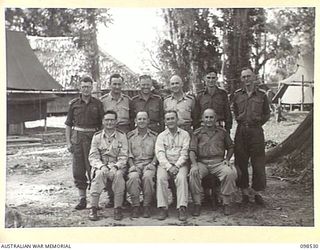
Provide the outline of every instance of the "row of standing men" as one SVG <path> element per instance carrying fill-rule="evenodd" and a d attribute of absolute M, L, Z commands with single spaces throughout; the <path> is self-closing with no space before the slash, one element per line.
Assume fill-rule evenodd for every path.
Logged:
<path fill-rule="evenodd" d="M 151 91 L 152 81 L 150 76 L 144 75 L 139 78 L 140 84 L 140 93 L 131 99 L 122 93 L 123 79 L 121 75 L 115 74 L 110 77 L 111 92 L 98 99 L 91 97 L 92 81 L 89 77 L 82 78 L 80 88 L 81 96 L 71 101 L 66 122 L 66 138 L 69 151 L 73 153 L 73 174 L 75 184 L 79 191 L 80 201 L 75 209 L 86 209 L 86 190 L 90 182 L 91 208 L 89 218 L 93 220 L 98 219 L 97 212 L 100 192 L 105 188 L 112 193 L 115 219 L 122 219 L 121 209 L 124 189 L 115 188 L 115 183 L 122 183 L 120 187 L 125 181 L 116 182 L 118 172 L 127 176 L 127 189 L 132 198 L 133 210 L 133 217 L 137 216 L 137 193 L 144 185 L 144 170 L 150 170 L 157 171 L 157 205 L 160 210 L 160 219 L 165 219 L 167 215 L 168 185 L 168 180 L 173 180 L 177 187 L 176 201 L 180 219 L 185 221 L 188 196 L 187 174 L 189 173 L 191 195 L 195 204 L 193 215 L 200 215 L 200 204 L 201 178 L 210 173 L 216 175 L 220 180 L 225 214 L 230 214 L 229 197 L 234 188 L 236 176 L 234 167 L 230 166 L 229 161 L 233 153 L 234 146 L 229 134 L 232 124 L 232 117 L 227 93 L 217 86 L 217 72 L 210 68 L 205 77 L 206 89 L 195 98 L 190 95 L 186 95 L 182 90 L 182 79 L 176 75 L 172 76 L 169 84 L 172 94 L 163 100 L 160 96 L 154 95 Z M 233 103 L 234 116 L 238 123 L 235 139 L 235 164 L 238 170 L 238 178 L 237 185 L 242 189 L 242 197 L 244 204 L 249 202 L 249 186 L 248 163 L 250 157 L 253 170 L 252 186 L 256 203 L 264 204 L 260 191 L 264 190 L 266 185 L 264 154 L 264 138 L 262 126 L 270 117 L 270 112 L 267 98 L 264 92 L 255 86 L 255 77 L 251 69 L 247 68 L 241 71 L 241 80 L 243 87 L 235 92 Z M 148 130 L 143 129 L 148 135 L 152 135 L 156 138 L 155 134 L 161 132 L 152 146 L 142 139 L 147 137 L 140 135 L 139 128 L 139 116 L 147 116 Z M 126 132 L 129 140 L 127 158 L 120 158 L 110 155 L 113 151 L 120 153 L 125 147 L 126 142 L 116 142 L 117 135 L 126 139 Z M 149 217 L 152 197 L 144 200 L 144 217 Z M 153 149 L 156 144 L 152 157 L 143 151 Z M 228 176 L 220 172 L 230 172 L 232 181 L 228 181 Z M 179 139 L 179 134 L 186 134 L 189 139 Z M 190 174 L 187 165 L 189 157 L 191 162 Z M 174 120 L 172 125 L 174 129 L 170 130 L 170 119 Z M 149 188 L 153 194 L 154 190 L 151 182 Z M 95 134 L 100 129 L 103 122 L 103 130 Z M 157 142 L 162 138 L 162 144 Z M 129 133 L 136 125 L 136 129 Z"/>

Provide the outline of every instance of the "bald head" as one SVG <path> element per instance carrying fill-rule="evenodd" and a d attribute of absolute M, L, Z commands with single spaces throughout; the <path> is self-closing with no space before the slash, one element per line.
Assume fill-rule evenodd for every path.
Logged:
<path fill-rule="evenodd" d="M 175 93 L 182 92 L 182 89 L 183 85 L 181 77 L 177 75 L 173 75 L 170 79 L 170 89 L 172 93 Z"/>
<path fill-rule="evenodd" d="M 215 127 L 216 119 L 216 114 L 214 110 L 210 108 L 204 111 L 202 116 L 202 120 L 204 124 L 204 126 L 209 127 Z"/>

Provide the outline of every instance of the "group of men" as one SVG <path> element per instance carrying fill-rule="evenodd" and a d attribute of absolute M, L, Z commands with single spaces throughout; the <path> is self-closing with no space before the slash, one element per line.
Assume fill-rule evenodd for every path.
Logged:
<path fill-rule="evenodd" d="M 150 218 L 152 205 L 155 199 L 159 210 L 158 220 L 164 220 L 168 216 L 169 198 L 169 188 L 171 189 L 174 202 L 178 211 L 178 219 L 184 222 L 187 218 L 187 209 L 190 190 L 194 205 L 192 215 L 199 217 L 203 190 L 202 182 L 206 176 L 214 176 L 219 179 L 220 186 L 219 191 L 222 198 L 223 211 L 226 216 L 231 213 L 230 204 L 237 185 L 242 191 L 242 203 L 249 203 L 249 185 L 248 162 L 250 158 L 253 170 L 252 185 L 255 202 L 263 206 L 264 201 L 260 193 L 266 186 L 264 139 L 262 126 L 270 117 L 269 103 L 266 94 L 255 85 L 255 74 L 248 68 L 241 70 L 241 80 L 243 87 L 236 91 L 232 100 L 234 115 L 238 124 L 234 144 L 229 134 L 232 127 L 232 116 L 227 92 L 217 86 L 217 72 L 210 67 L 204 79 L 207 88 L 196 96 L 183 93 L 183 80 L 177 74 L 171 77 L 169 85 L 172 94 L 163 99 L 159 96 L 152 93 L 152 78 L 146 74 L 139 77 L 140 92 L 132 98 L 122 93 L 124 78 L 117 73 L 110 77 L 110 93 L 103 96 L 99 100 L 91 96 L 93 80 L 89 77 L 82 78 L 80 84 L 80 96 L 71 101 L 66 122 L 66 137 L 68 149 L 73 155 L 73 175 L 75 184 L 79 191 L 80 202 L 74 208 L 81 210 L 87 207 L 87 189 L 90 190 L 90 207 L 89 220 L 98 220 L 99 200 L 101 193 L 106 189 L 109 195 L 108 207 L 114 206 L 114 220 L 122 220 L 122 207 L 127 193 L 130 198 L 133 219 L 140 216 L 141 193 L 143 196 L 143 217 Z M 231 164 L 230 160 L 235 151 L 235 165 Z M 214 182 L 214 177 L 208 180 Z"/>

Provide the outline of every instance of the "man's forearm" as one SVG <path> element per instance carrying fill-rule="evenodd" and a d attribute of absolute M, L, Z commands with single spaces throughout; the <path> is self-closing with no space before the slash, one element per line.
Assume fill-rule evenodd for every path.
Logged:
<path fill-rule="evenodd" d="M 70 126 L 66 126 L 65 133 L 66 141 L 68 145 L 71 144 L 71 130 L 72 130 Z"/>

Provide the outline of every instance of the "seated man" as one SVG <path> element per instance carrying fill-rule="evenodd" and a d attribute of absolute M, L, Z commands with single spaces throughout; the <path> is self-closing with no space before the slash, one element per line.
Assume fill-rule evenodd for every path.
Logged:
<path fill-rule="evenodd" d="M 231 213 L 230 209 L 231 195 L 236 189 L 236 183 L 237 173 L 235 168 L 231 166 L 229 161 L 233 153 L 234 145 L 227 131 L 220 127 L 216 127 L 216 115 L 213 109 L 206 109 L 202 115 L 203 126 L 198 129 L 193 133 L 190 145 L 190 150 L 189 154 L 191 162 L 190 177 L 189 181 L 192 197 L 195 204 L 193 214 L 195 216 L 200 216 L 201 192 L 202 191 L 201 184 L 201 180 L 209 174 L 213 174 L 217 176 L 221 183 L 221 190 L 223 205 L 223 210 L 225 215 L 229 215 Z M 226 157 L 224 158 L 226 149 L 227 151 Z"/>
<path fill-rule="evenodd" d="M 159 164 L 157 171 L 157 206 L 160 210 L 159 220 L 164 220 L 168 215 L 168 207 L 169 179 L 173 179 L 176 188 L 177 198 L 177 208 L 179 209 L 179 213 L 178 217 L 180 221 L 185 221 L 187 218 L 187 214 L 186 210 L 188 202 L 188 184 L 187 180 L 188 168 L 187 164 L 190 139 L 189 133 L 186 131 L 178 127 L 178 116 L 176 110 L 168 110 L 165 114 L 165 122 L 167 126 L 167 129 L 158 135 L 156 142 L 155 151 Z"/>
<path fill-rule="evenodd" d="M 155 193 L 154 180 L 156 169 L 157 160 L 154 153 L 154 150 L 157 134 L 148 128 L 149 118 L 147 111 L 139 111 L 136 116 L 135 121 L 137 128 L 127 134 L 129 145 L 129 157 L 128 161 L 129 165 L 129 170 L 128 179 L 126 183 L 128 192 L 131 198 L 133 208 L 132 213 L 133 218 L 139 218 L 140 192 L 143 191 L 143 205 L 144 209 L 143 214 L 144 218 L 150 218 L 150 207 Z"/>
<path fill-rule="evenodd" d="M 103 130 L 98 132 L 93 136 L 89 157 L 89 162 L 93 169 L 93 176 L 90 193 L 91 195 L 91 208 L 89 216 L 89 219 L 94 221 L 98 220 L 97 212 L 100 195 L 108 182 L 112 182 L 112 190 L 114 194 L 114 220 L 122 220 L 122 213 L 121 209 L 124 199 L 125 183 L 124 176 L 127 167 L 128 151 L 128 142 L 125 134 L 122 132 L 116 129 L 117 117 L 117 112 L 109 110 L 105 112 L 102 123 L 103 123 Z"/>

